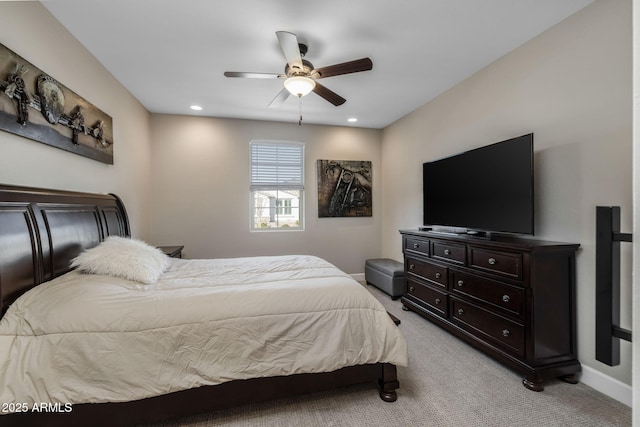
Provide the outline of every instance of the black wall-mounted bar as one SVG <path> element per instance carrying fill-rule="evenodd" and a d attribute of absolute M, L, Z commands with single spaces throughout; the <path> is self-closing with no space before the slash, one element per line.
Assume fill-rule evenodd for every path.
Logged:
<path fill-rule="evenodd" d="M 620 339 L 627 341 L 632 341 L 632 331 L 619 327 L 620 315 L 620 242 L 632 242 L 632 233 L 620 233 L 620 207 L 616 206 L 612 207 L 596 206 L 596 213 L 596 348 L 596 359 L 610 366 L 620 365 Z"/>

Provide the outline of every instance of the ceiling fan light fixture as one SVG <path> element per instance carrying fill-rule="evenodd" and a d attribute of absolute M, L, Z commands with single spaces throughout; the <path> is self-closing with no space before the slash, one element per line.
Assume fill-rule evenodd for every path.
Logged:
<path fill-rule="evenodd" d="M 312 78 L 305 76 L 292 76 L 287 78 L 284 82 L 285 87 L 291 94 L 299 97 L 304 96 L 310 93 L 315 87 L 316 83 Z"/>

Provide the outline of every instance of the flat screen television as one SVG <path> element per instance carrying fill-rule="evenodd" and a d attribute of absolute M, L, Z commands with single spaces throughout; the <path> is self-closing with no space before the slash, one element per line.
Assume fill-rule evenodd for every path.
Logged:
<path fill-rule="evenodd" d="M 534 194 L 533 133 L 522 136 L 485 146 L 442 159 L 423 164 L 423 210 L 425 227 L 443 231 L 463 232 L 482 235 L 489 233 L 500 233 L 534 235 Z"/>

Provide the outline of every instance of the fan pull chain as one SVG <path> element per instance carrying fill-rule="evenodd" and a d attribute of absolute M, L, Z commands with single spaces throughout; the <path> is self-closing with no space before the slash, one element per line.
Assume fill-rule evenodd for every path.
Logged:
<path fill-rule="evenodd" d="M 302 116 L 302 95 L 300 94 L 298 95 L 299 99 L 299 126 L 303 125 L 302 124 L 303 117 Z"/>

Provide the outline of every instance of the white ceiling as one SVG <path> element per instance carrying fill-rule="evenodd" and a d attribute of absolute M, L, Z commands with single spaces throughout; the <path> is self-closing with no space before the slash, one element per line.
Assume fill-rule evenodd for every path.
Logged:
<path fill-rule="evenodd" d="M 305 58 L 320 67 L 366 57 L 373 60 L 373 70 L 323 79 L 322 84 L 348 100 L 338 108 L 313 93 L 301 99 L 304 123 L 382 128 L 417 108 L 520 45 L 589 4 L 591 0 L 279 0 L 44 0 L 44 5 L 150 112 L 298 122 L 299 100 L 291 96 L 280 108 L 268 108 L 268 104 L 282 88 L 282 80 L 226 78 L 223 71 L 282 73 L 286 63 L 274 32 L 281 30 L 293 32 L 310 47 Z M 188 108 L 193 104 L 201 105 L 204 109 L 197 113 Z M 348 117 L 358 117 L 357 124 L 346 123 Z"/>

